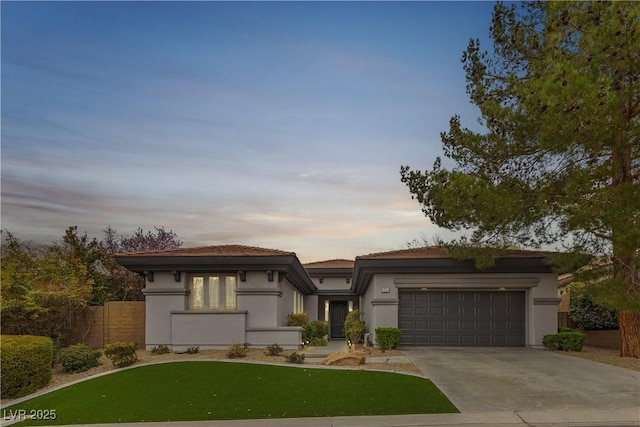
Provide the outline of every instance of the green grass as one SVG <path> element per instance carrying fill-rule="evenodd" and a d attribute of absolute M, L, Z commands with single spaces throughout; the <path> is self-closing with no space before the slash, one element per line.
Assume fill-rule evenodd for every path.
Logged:
<path fill-rule="evenodd" d="M 39 421 L 31 420 L 17 425 L 37 425 L 157 421 L 204 420 L 381 415 L 459 412 L 445 395 L 429 380 L 413 376 L 383 372 L 352 370 L 329 370 L 253 364 L 201 361 L 151 365 L 129 369 L 76 384 L 4 409 L 5 414 L 21 409 L 26 411 L 56 409 L 57 419 Z"/>

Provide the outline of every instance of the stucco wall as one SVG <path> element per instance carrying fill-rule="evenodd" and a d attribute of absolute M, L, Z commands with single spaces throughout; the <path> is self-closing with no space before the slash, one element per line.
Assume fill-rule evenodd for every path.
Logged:
<path fill-rule="evenodd" d="M 351 287 L 351 281 L 347 282 L 346 277 L 324 277 L 321 284 L 319 277 L 313 277 L 312 280 L 313 282 L 319 290 L 349 290 Z"/>
<path fill-rule="evenodd" d="M 263 271 L 246 272 L 246 282 L 238 281 L 237 309 L 247 311 L 247 328 L 271 327 L 280 326 L 278 305 L 281 294 L 280 285 L 278 281 L 277 273 L 274 273 L 273 281 L 268 281 L 267 273 Z"/>
<path fill-rule="evenodd" d="M 282 292 L 282 296 L 278 300 L 278 307 L 277 322 L 274 326 L 286 326 L 286 321 L 287 315 L 293 312 L 294 304 L 294 293 L 295 289 L 285 278 L 280 284 L 280 291 Z"/>
<path fill-rule="evenodd" d="M 318 307 L 319 300 L 317 295 L 304 295 L 304 310 L 308 315 L 310 321 L 320 320 L 324 320 L 324 311 L 320 318 Z"/>
<path fill-rule="evenodd" d="M 171 331 L 173 339 L 172 346 L 174 350 L 184 350 L 190 346 L 198 346 L 202 349 L 226 348 L 235 343 L 241 344 L 247 341 L 245 332 L 246 326 L 246 311 L 215 310 L 186 310 L 171 312 Z"/>
<path fill-rule="evenodd" d="M 404 275 L 378 274 L 373 277 L 363 297 L 364 303 L 361 308 L 365 315 L 369 331 L 374 331 L 376 327 L 385 326 L 397 327 L 398 311 L 398 289 L 424 289 L 497 290 L 501 288 L 508 290 L 524 290 L 526 295 L 526 342 L 528 346 L 538 347 L 542 346 L 542 337 L 546 334 L 554 333 L 557 329 L 557 275 L 551 274 L 481 274 L 438 274 Z"/>
<path fill-rule="evenodd" d="M 179 282 L 176 282 L 172 274 L 168 272 L 166 273 L 155 273 L 153 282 L 146 281 L 144 293 L 146 302 L 145 319 L 146 328 L 145 339 L 146 348 L 149 349 L 161 344 L 168 345 L 172 345 L 172 338 L 171 311 L 185 310 L 187 306 L 186 274 L 182 274 Z"/>

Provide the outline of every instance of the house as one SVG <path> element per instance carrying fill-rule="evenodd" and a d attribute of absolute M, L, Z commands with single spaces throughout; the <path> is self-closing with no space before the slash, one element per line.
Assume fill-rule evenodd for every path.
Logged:
<path fill-rule="evenodd" d="M 285 326 L 287 314 L 307 311 L 311 320 L 328 320 L 332 339 L 344 338 L 342 326 L 348 312 L 356 308 L 362 311 L 370 333 L 380 326 L 399 327 L 402 331 L 401 345 L 504 346 L 542 346 L 542 335 L 555 332 L 557 328 L 557 276 L 545 262 L 545 252 L 506 250 L 491 269 L 477 271 L 472 260 L 455 260 L 444 247 L 432 247 L 402 250 L 358 256 L 355 260 L 330 260 L 302 265 L 294 252 L 235 245 L 224 245 L 122 254 L 116 255 L 116 261 L 131 270 L 145 276 L 146 322 L 146 348 L 165 343 L 177 351 L 196 344 L 202 348 L 227 348 L 230 344 L 247 342 L 256 347 L 277 343 L 286 348 L 297 348 L 301 340 L 301 328 Z"/>

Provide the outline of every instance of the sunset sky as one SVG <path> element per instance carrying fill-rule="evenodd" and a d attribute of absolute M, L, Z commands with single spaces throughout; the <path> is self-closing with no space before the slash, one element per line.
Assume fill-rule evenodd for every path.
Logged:
<path fill-rule="evenodd" d="M 46 244 L 60 238 L 71 224 L 99 239 L 107 225 L 124 234 L 161 225 L 176 232 L 187 247 L 233 243 L 295 251 L 303 262 L 341 258 L 406 247 L 407 240 L 438 235 L 446 239 L 453 234 L 431 225 L 400 180 L 400 165 L 429 169 L 442 152 L 439 133 L 447 130 L 451 115 L 460 114 L 464 125 L 477 128 L 478 110 L 469 103 L 460 58 L 470 38 L 480 38 L 487 49 L 492 2 L 1 2 L 2 159 L 2 227 L 23 240 Z"/>

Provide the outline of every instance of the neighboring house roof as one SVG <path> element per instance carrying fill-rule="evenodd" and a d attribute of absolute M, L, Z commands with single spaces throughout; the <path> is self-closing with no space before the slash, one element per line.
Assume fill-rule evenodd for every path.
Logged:
<path fill-rule="evenodd" d="M 445 247 L 432 246 L 376 253 L 356 257 L 352 287 L 352 291 L 357 294 L 361 294 L 366 290 L 373 275 L 392 271 L 397 274 L 442 273 L 440 274 L 474 273 L 480 272 L 476 268 L 473 260 L 460 260 L 453 258 Z M 489 273 L 548 273 L 552 271 L 551 266 L 545 262 L 550 252 L 519 250 L 505 250 L 496 261 L 494 266 L 482 271 Z"/>
<path fill-rule="evenodd" d="M 116 254 L 115 258 L 117 262 L 132 271 L 139 273 L 177 271 L 199 272 L 248 271 L 270 270 L 286 275 L 287 280 L 302 292 L 308 294 L 315 292 L 317 288 L 314 284 L 294 252 L 238 245 L 222 245 L 218 246 L 211 246 Z"/>
<path fill-rule="evenodd" d="M 356 257 L 356 260 L 367 259 L 450 259 L 452 258 L 447 248 L 438 246 L 432 246 L 430 247 L 425 247 L 405 249 L 369 254 Z M 549 254 L 549 252 L 522 250 L 503 250 L 501 254 L 500 258 L 546 258 Z"/>
<path fill-rule="evenodd" d="M 309 263 L 302 265 L 307 269 L 353 269 L 355 262 L 354 260 L 340 259 L 331 259 L 333 260 L 328 260 Z"/>
<path fill-rule="evenodd" d="M 318 278 L 321 277 L 351 277 L 353 274 L 353 270 L 355 262 L 356 261 L 343 259 L 335 259 L 329 260 L 304 264 L 304 267 L 310 276 Z"/>

